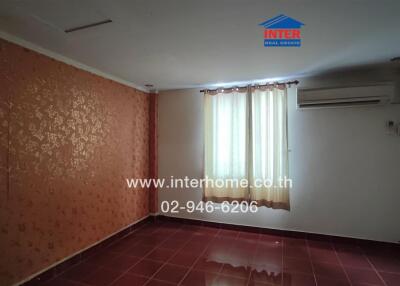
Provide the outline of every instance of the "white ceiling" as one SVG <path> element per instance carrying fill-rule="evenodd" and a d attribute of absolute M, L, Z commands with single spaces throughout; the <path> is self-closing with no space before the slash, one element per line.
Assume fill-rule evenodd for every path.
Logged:
<path fill-rule="evenodd" d="M 387 62 L 391 57 L 400 56 L 400 33 L 399 0 L 348 0 L 344 1 L 302 0 L 281 1 L 253 0 L 140 0 L 0 0 L 0 30 L 114 76 L 141 86 L 151 82 L 159 90 L 209 85 L 214 83 L 276 78 L 292 78 L 351 66 Z M 303 41 L 301 48 L 263 48 L 263 29 L 258 24 L 279 14 L 285 14 L 306 24 L 302 29 Z M 106 18 L 112 19 L 113 23 L 67 34 L 62 30 L 101 20 Z"/>

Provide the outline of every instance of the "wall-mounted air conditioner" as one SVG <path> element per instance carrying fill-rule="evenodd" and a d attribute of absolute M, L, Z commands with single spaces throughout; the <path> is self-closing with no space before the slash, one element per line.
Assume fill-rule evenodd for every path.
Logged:
<path fill-rule="evenodd" d="M 395 96 L 395 89 L 393 84 L 383 84 L 381 85 L 375 85 L 351 87 L 325 88 L 313 89 L 298 89 L 297 96 L 297 106 L 302 109 L 309 108 L 338 107 L 365 106 L 368 105 L 382 105 L 391 102 L 395 104 L 399 96 Z"/>

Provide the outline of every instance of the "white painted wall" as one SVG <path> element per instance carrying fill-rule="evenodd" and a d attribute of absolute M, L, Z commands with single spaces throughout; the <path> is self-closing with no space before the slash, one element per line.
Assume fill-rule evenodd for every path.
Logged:
<path fill-rule="evenodd" d="M 279 229 L 285 229 L 396 242 L 400 240 L 400 137 L 387 135 L 384 126 L 387 119 L 400 121 L 400 106 L 323 109 L 302 111 L 296 109 L 296 90 L 292 88 L 289 92 L 289 126 L 290 174 L 294 185 L 291 191 L 291 211 L 274 210 L 263 207 L 255 214 L 224 214 L 218 210 L 212 214 L 198 213 L 190 214 L 183 212 L 174 216 Z M 181 90 L 161 92 L 159 99 L 159 176 L 164 178 L 188 176 L 192 178 L 201 178 L 203 173 L 203 98 L 198 89 Z M 201 201 L 202 190 L 161 189 L 159 193 L 159 202 L 177 200 L 183 205 L 188 200 Z"/>

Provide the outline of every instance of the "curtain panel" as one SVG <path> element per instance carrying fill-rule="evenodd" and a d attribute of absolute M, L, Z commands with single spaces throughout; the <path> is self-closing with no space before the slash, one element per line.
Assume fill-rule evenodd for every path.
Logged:
<path fill-rule="evenodd" d="M 219 203 L 223 201 L 257 201 L 257 205 L 281 209 L 290 210 L 289 198 L 288 168 L 287 119 L 287 88 L 281 87 L 255 88 L 250 87 L 246 90 L 236 91 L 227 93 L 205 94 L 205 177 L 214 184 L 205 184 L 203 197 L 205 201 L 211 201 Z M 217 181 L 225 183 L 216 184 Z"/>

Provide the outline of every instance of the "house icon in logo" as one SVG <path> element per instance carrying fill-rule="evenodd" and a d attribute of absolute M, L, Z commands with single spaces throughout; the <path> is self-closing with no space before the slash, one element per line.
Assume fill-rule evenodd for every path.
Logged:
<path fill-rule="evenodd" d="M 285 15 L 281 14 L 258 25 L 265 27 L 264 34 L 264 47 L 301 47 L 301 33 L 300 29 L 304 24 L 296 20 Z"/>

